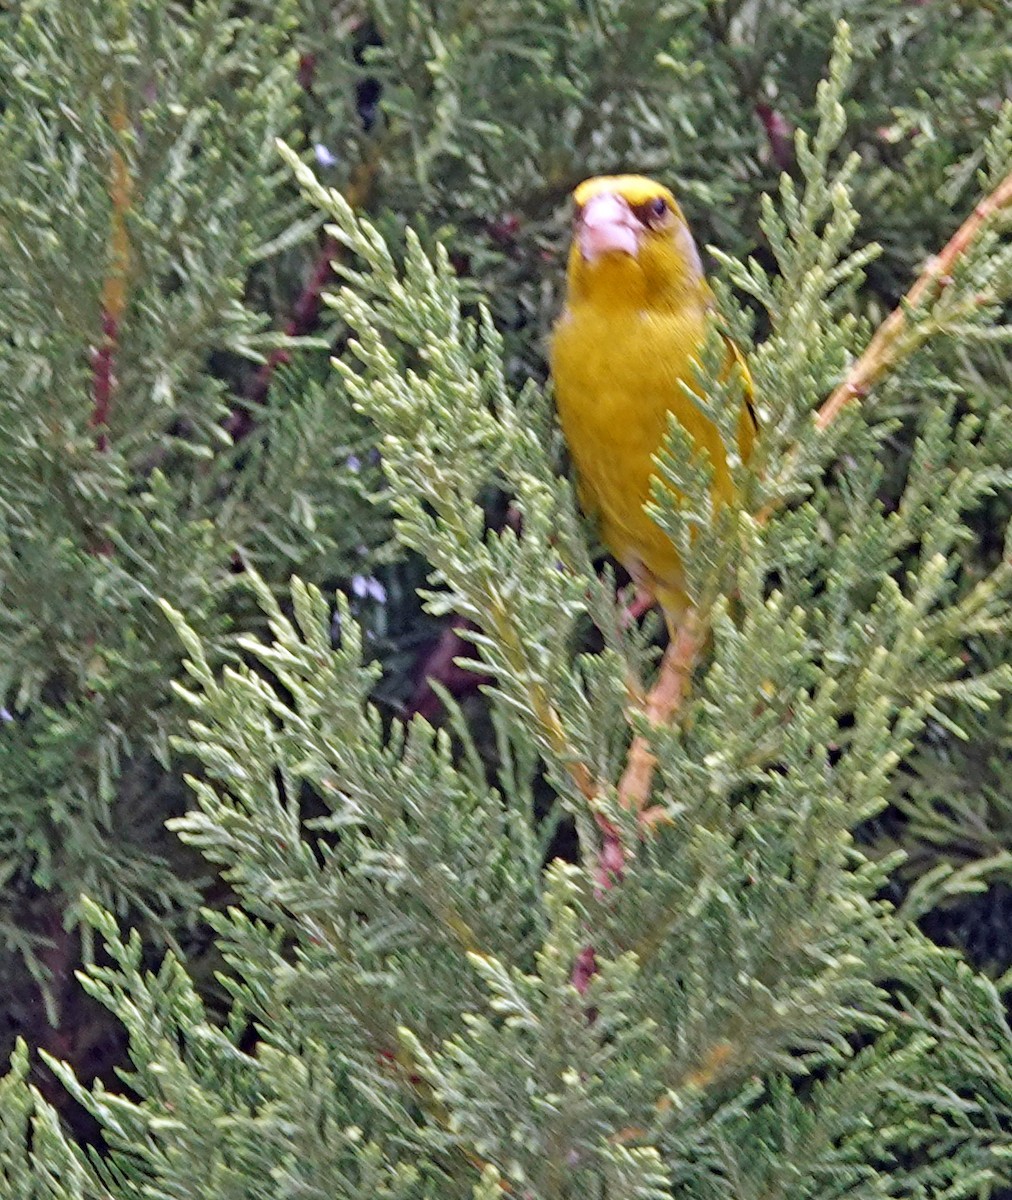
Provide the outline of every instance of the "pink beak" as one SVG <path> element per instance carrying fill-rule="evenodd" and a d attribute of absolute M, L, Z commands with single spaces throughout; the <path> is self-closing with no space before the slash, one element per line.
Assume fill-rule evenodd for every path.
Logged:
<path fill-rule="evenodd" d="M 627 203 L 620 197 L 610 193 L 602 193 L 590 199 L 585 206 L 579 220 L 577 238 L 580 251 L 585 259 L 592 261 L 604 253 L 619 252 L 635 256 L 638 250 L 640 225 Z"/>

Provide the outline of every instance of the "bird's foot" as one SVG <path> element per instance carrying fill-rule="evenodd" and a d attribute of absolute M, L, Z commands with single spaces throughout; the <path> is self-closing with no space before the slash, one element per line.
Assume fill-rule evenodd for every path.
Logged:
<path fill-rule="evenodd" d="M 620 614 L 619 619 L 620 629 L 625 630 L 637 623 L 657 602 L 648 591 L 633 583 L 620 593 Z"/>

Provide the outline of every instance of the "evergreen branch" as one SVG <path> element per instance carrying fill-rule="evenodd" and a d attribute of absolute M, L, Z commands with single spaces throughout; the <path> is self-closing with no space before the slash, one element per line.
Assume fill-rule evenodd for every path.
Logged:
<path fill-rule="evenodd" d="M 427 1118 L 447 1133 L 452 1130 L 451 1114 L 421 1071 L 431 1062 L 431 1057 L 411 1030 L 403 1027 L 398 1030 L 398 1047 L 396 1051 L 380 1051 L 381 1055 L 399 1081 L 414 1099 Z M 472 1168 L 484 1176 L 493 1169 L 489 1163 L 473 1150 L 458 1144 L 453 1147 L 453 1151 Z M 497 1171 L 494 1178 L 500 1193 L 513 1195 L 513 1189 L 508 1182 L 500 1178 Z"/>
<path fill-rule="evenodd" d="M 900 303 L 879 327 L 861 356 L 851 367 L 846 376 L 816 413 L 815 425 L 820 432 L 826 429 L 849 402 L 862 399 L 887 371 L 894 367 L 925 339 L 914 332 L 908 342 L 905 337 L 909 329 L 907 310 L 914 311 L 927 300 L 939 297 L 951 281 L 956 263 L 972 246 L 1000 211 L 1012 206 L 1012 173 L 1009 173 L 993 191 L 977 205 L 939 254 L 933 257 Z"/>
<path fill-rule="evenodd" d="M 816 432 L 823 433 L 850 403 L 862 400 L 881 379 L 922 345 L 939 326 L 927 321 L 920 327 L 911 324 L 909 314 L 915 313 L 927 303 L 940 298 L 952 282 L 956 266 L 1000 213 L 1012 206 L 1012 173 L 1009 173 L 975 208 L 938 254 L 931 259 L 901 302 L 879 326 L 864 351 L 848 370 L 844 378 L 815 413 L 813 422 Z M 767 501 L 756 513 L 757 522 L 764 525 L 783 502 L 784 496 L 778 495 Z M 800 447 L 796 446 L 787 453 L 780 474 L 783 479 L 790 478 L 801 455 Z M 993 298 L 986 295 L 974 297 L 974 306 Z"/>
<path fill-rule="evenodd" d="M 417 681 L 404 713 L 406 721 L 417 713 L 433 724 L 443 705 L 443 690 L 456 700 L 472 693 L 494 680 L 490 674 L 476 670 L 474 664 L 464 665 L 457 661 L 465 656 L 469 647 L 464 633 L 479 631 L 476 622 L 454 613 L 444 626 L 438 640 L 423 654 L 414 673 Z M 503 520 L 519 534 L 521 527 L 520 515 L 515 506 L 510 506 Z"/>
<path fill-rule="evenodd" d="M 528 668 L 528 655 L 520 634 L 498 592 L 489 589 L 490 604 L 489 614 L 491 627 L 509 655 L 511 665 L 518 673 L 525 672 L 530 680 L 530 704 L 542 733 L 557 758 L 564 766 L 577 789 L 586 799 L 595 818 L 603 828 L 610 828 L 610 824 L 597 810 L 596 804 L 601 792 L 602 786 L 589 767 L 579 756 L 569 739 L 562 719 L 546 691 Z"/>
<path fill-rule="evenodd" d="M 511 677 L 524 681 L 524 704 L 529 708 L 547 755 L 566 773 L 602 828 L 611 828 L 598 810 L 604 787 L 571 737 L 555 701 L 541 676 L 541 665 L 517 625 L 498 564 L 489 558 L 470 564 L 466 577 L 457 579 L 452 560 L 433 559 L 432 531 L 441 527 L 459 536 L 481 517 L 470 496 L 475 480 L 487 470 L 488 461 L 477 455 L 471 465 L 474 478 L 464 471 L 465 461 L 458 458 L 453 486 L 435 476 L 438 461 L 429 450 L 423 458 L 416 458 L 417 438 L 399 449 L 407 423 L 431 420 L 418 406 L 422 377 L 412 379 L 415 389 L 405 392 L 401 381 L 389 395 L 386 411 L 359 375 L 335 359 L 355 399 L 369 411 L 386 435 L 384 455 L 386 470 L 400 478 L 408 477 L 408 470 L 397 471 L 397 454 L 405 455 L 411 471 L 425 486 L 405 505 L 400 534 L 412 548 L 428 554 L 436 570 L 461 590 L 463 616 L 477 617 Z M 445 255 L 434 267 L 426 258 L 416 238 L 409 241 L 409 260 L 404 282 L 398 278 L 384 240 L 375 228 L 357 217 L 343 195 L 320 185 L 310 170 L 281 142 L 278 147 L 308 197 L 334 218 L 333 231 L 347 249 L 362 257 L 378 282 L 391 289 L 386 306 L 369 308 L 347 287 L 334 300 L 359 337 L 351 346 L 357 357 L 385 380 L 394 378 L 395 364 L 378 333 L 381 323 L 408 344 L 419 343 L 434 375 L 445 386 L 502 387 L 502 380 L 475 372 L 473 334 L 463 319 Z M 504 426 L 493 417 L 481 419 L 470 435 L 475 449 L 498 444 Z M 438 334 L 442 333 L 453 352 L 444 364 L 433 352 Z M 365 286 L 369 277 L 341 268 L 348 281 Z M 425 504 L 435 511 L 435 523 L 425 516 Z M 491 338 L 491 327 L 486 321 L 481 328 Z M 475 406 L 474 419 L 485 410 Z M 508 405 L 504 391 L 498 403 Z"/>

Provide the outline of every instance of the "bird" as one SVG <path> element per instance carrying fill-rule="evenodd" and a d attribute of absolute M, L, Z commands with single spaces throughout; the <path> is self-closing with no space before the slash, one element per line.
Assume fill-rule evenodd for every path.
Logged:
<path fill-rule="evenodd" d="M 573 190 L 574 228 L 568 259 L 565 302 L 550 339 L 550 363 L 558 415 L 575 473 L 578 499 L 587 516 L 596 519 L 602 543 L 628 572 L 639 592 L 661 607 L 672 639 L 688 606 L 681 560 L 675 545 L 644 510 L 672 413 L 697 450 L 708 453 L 713 470 L 712 493 L 717 502 L 731 502 L 735 492 L 718 428 L 687 395 L 683 385 L 697 388 L 695 369 L 715 317 L 714 300 L 693 235 L 671 190 L 639 174 L 588 178 Z M 758 430 L 747 367 L 738 349 L 727 337 L 728 363 L 740 363 L 745 385 L 737 433 L 739 454 L 747 462 Z"/>

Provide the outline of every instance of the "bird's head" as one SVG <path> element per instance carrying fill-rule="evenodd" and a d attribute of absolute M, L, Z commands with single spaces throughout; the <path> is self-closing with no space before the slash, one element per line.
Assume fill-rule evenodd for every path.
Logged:
<path fill-rule="evenodd" d="M 569 304 L 585 302 L 650 309 L 676 307 L 707 292 L 699 252 L 671 190 L 641 175 L 600 176 L 583 181 L 572 194 L 575 207 L 573 242 L 568 257 Z"/>

